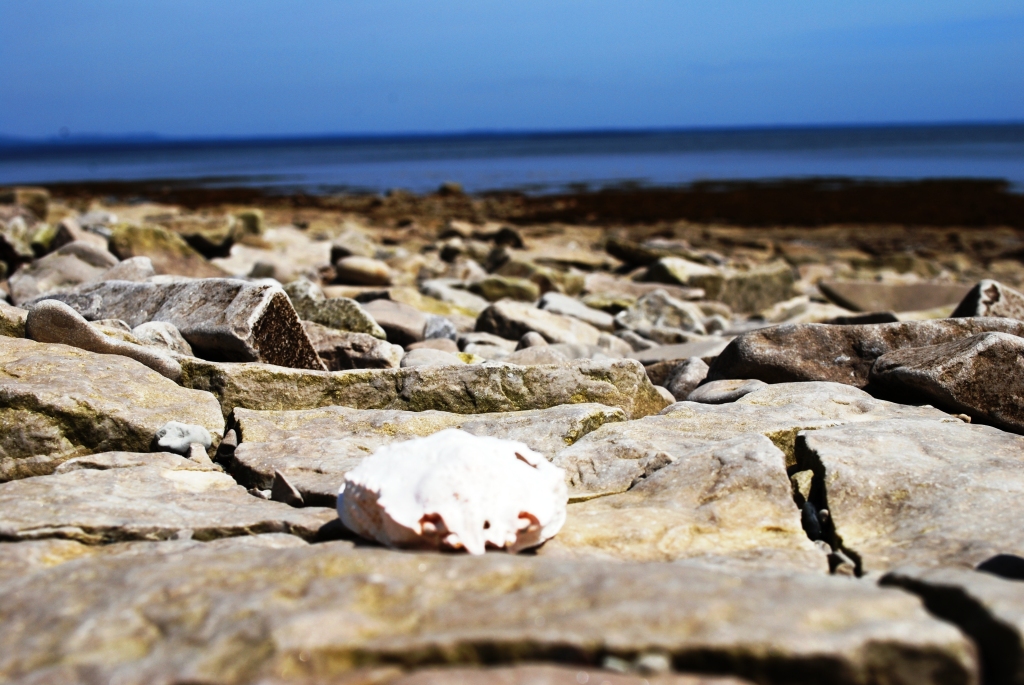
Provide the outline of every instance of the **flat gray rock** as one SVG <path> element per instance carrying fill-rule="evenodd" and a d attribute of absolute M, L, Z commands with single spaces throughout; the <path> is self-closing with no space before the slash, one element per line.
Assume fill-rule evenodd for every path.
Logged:
<path fill-rule="evenodd" d="M 766 387 L 764 382 L 757 380 L 732 379 L 728 380 L 713 381 L 696 388 L 685 397 L 686 401 L 708 404 L 723 404 L 733 402 L 753 392 Z"/>
<path fill-rule="evenodd" d="M 871 367 L 877 358 L 896 350 L 944 343 L 991 331 L 1003 332 L 1024 337 L 1024 322 L 994 317 L 932 320 L 860 325 L 790 324 L 761 329 L 746 333 L 733 340 L 710 366 L 709 380 L 736 379 L 757 379 L 769 383 L 813 381 L 827 381 L 843 383 L 863 388 L 867 386 Z"/>
<path fill-rule="evenodd" d="M 37 571 L 13 585 L 0 585 L 0 678 L 66 681 L 84 678 L 130 685 L 157 682 L 253 682 L 287 673 L 298 680 L 330 673 L 340 678 L 353 668 L 396 663 L 408 668 L 444 664 L 511 663 L 554 660 L 594 664 L 609 656 L 631 661 L 642 653 L 667 654 L 678 671 L 701 669 L 754 678 L 760 683 L 825 682 L 841 685 L 863 685 L 883 673 L 892 684 L 965 685 L 976 682 L 978 666 L 971 643 L 954 628 L 929 616 L 915 597 L 901 591 L 822 575 L 755 573 L 685 563 L 659 564 L 574 562 L 493 554 L 477 557 L 354 549 L 347 543 L 327 543 L 291 549 L 204 546 L 169 555 L 93 556 Z"/>
<path fill-rule="evenodd" d="M 695 342 L 656 346 L 646 350 L 637 351 L 627 356 L 636 359 L 646 365 L 663 361 L 674 360 L 683 360 L 695 357 L 705 359 L 717 357 L 732 342 L 732 338 L 724 338 L 713 337 Z"/>
<path fill-rule="evenodd" d="M 552 291 L 544 294 L 539 300 L 538 307 L 546 311 L 561 315 L 574 317 L 600 330 L 610 332 L 614 330 L 614 317 L 606 312 L 592 308 L 575 298 Z"/>
<path fill-rule="evenodd" d="M 59 538 L 90 544 L 98 544 L 134 540 L 163 540 L 183 536 L 203 540 L 260 533 L 290 533 L 308 539 L 316 537 L 320 528 L 337 518 L 335 510 L 315 507 L 300 509 L 250 496 L 231 476 L 181 457 L 172 462 L 170 454 L 161 454 L 152 466 L 146 463 L 145 455 L 139 456 L 137 464 L 125 463 L 109 468 L 79 468 L 52 475 L 28 478 L 0 484 L 0 507 L 5 513 L 0 523 L 0 540 L 13 541 Z"/>
<path fill-rule="evenodd" d="M 933 566 L 973 566 L 999 553 L 1024 555 L 1024 531 L 1018 523 L 1024 513 L 1024 438 L 986 426 L 930 421 L 897 420 L 843 426 L 802 432 L 796 445 L 797 468 L 813 470 L 815 482 L 810 495 L 817 508 L 827 507 L 837 538 L 835 542 L 859 562 L 860 572 L 880 574 L 902 565 Z"/>
<path fill-rule="evenodd" d="M 277 470 L 302 494 L 307 504 L 333 507 L 344 475 L 379 447 L 396 442 L 427 436 L 449 428 L 457 428 L 472 434 L 519 441 L 550 458 L 559 451 L 605 423 L 625 421 L 626 417 L 622 410 L 596 404 L 559 405 L 548 409 L 491 414 L 469 415 L 432 411 L 361 410 L 335 407 L 298 411 L 255 411 L 235 409 L 234 420 L 242 441 L 230 462 L 230 471 L 245 485 L 262 489 L 270 488 Z"/>
<path fill-rule="evenodd" d="M 476 326 L 477 331 L 490 333 L 508 339 L 517 340 L 530 331 L 536 331 L 550 343 L 578 343 L 596 345 L 600 339 L 601 331 L 587 323 L 572 317 L 559 315 L 536 307 L 529 303 L 506 300 L 494 303 L 479 315 Z"/>
<path fill-rule="evenodd" d="M 823 294 L 838 305 L 854 311 L 863 312 L 903 312 L 928 310 L 959 303 L 971 288 L 965 284 L 944 282 L 925 283 L 884 283 L 873 281 L 822 281 L 817 285 Z"/>
<path fill-rule="evenodd" d="M 63 345 L 38 343 L 25 339 L 0 337 L 0 481 L 51 473 L 58 464 L 72 457 L 111 450 L 148 451 L 156 433 L 166 423 L 173 420 L 202 426 L 218 437 L 224 432 L 224 420 L 217 401 L 210 393 L 183 388 L 139 363 L 124 356 L 99 354 Z"/>
<path fill-rule="evenodd" d="M 137 283 L 124 281 L 112 281 L 79 287 L 74 291 L 56 294 L 45 299 L 56 299 L 69 305 L 88 320 L 121 319 L 133 327 L 149 321 L 165 321 L 174 325 L 188 342 L 196 354 L 209 359 L 240 362 L 257 361 L 294 368 L 323 369 L 287 296 L 278 286 L 251 283 L 233 279 L 208 278 L 200 280 Z"/>

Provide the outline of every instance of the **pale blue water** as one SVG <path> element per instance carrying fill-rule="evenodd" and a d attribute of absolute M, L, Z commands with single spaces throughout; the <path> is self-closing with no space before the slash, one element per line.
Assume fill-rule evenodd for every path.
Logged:
<path fill-rule="evenodd" d="M 210 186 L 259 186 L 322 192 L 349 190 L 381 192 L 395 187 L 420 192 L 436 189 L 443 181 L 458 181 L 470 192 L 517 189 L 533 192 L 552 192 L 580 186 L 595 188 L 629 183 L 670 186 L 711 179 L 766 179 L 835 176 L 870 179 L 967 178 L 1007 179 L 1018 189 L 1024 188 L 1024 124 L 994 125 L 785 128 L 588 133 L 425 136 L 235 140 L 54 141 L 34 144 L 0 141 L 0 184 L 77 181 L 170 179 Z"/>

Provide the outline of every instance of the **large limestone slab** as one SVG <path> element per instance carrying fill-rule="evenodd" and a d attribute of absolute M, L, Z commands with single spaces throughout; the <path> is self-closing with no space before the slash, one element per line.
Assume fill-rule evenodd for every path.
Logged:
<path fill-rule="evenodd" d="M 904 312 L 930 310 L 949 305 L 954 305 L 962 300 L 971 288 L 966 284 L 942 282 L 928 283 L 885 283 L 873 281 L 822 281 L 818 285 L 823 294 L 838 305 L 854 311 L 865 312 Z"/>
<path fill-rule="evenodd" d="M 626 416 L 623 410 L 596 404 L 559 405 L 539 410 L 470 415 L 433 411 L 360 410 L 334 406 L 311 410 L 266 412 L 235 409 L 234 418 L 241 442 L 233 455 L 231 473 L 246 485 L 266 489 L 272 486 L 277 470 L 301 493 L 307 505 L 333 506 L 344 475 L 380 446 L 430 435 L 449 428 L 457 428 L 472 434 L 519 441 L 550 459 L 554 454 L 605 423 L 624 421 Z"/>
<path fill-rule="evenodd" d="M 38 343 L 25 339 L 0 337 L 0 481 L 51 473 L 58 464 L 74 456 L 112 450 L 147 451 L 159 427 L 171 420 L 202 426 L 217 436 L 223 433 L 224 421 L 216 398 L 207 392 L 185 389 L 136 361 L 117 355 L 102 355 L 63 345 Z"/>
<path fill-rule="evenodd" d="M 564 316 L 536 307 L 528 303 L 506 300 L 497 302 L 489 307 L 477 318 L 476 331 L 491 333 L 507 339 L 516 340 L 531 331 L 537 332 L 550 343 L 574 343 L 592 345 L 597 345 L 602 332 L 591 325 L 571 316 Z"/>
<path fill-rule="evenodd" d="M 240 362 L 257 361 L 295 368 L 320 369 L 324 368 L 312 347 L 286 294 L 279 286 L 249 283 L 238 279 L 211 279 L 168 282 L 143 282 L 111 281 L 80 287 L 74 291 L 46 297 L 67 303 L 88 320 L 121 319 L 133 327 L 149 321 L 164 321 L 175 326 L 197 354 L 207 359 Z"/>
<path fill-rule="evenodd" d="M 905 406 L 875 399 L 863 391 L 839 384 L 825 383 L 775 384 L 751 393 L 730 404 L 712 405 L 693 402 L 678 402 L 666 408 L 661 414 L 623 423 L 602 426 L 558 454 L 553 463 L 566 470 L 571 498 L 576 500 L 626 491 L 639 481 L 695 449 L 704 449 L 706 445 L 750 433 L 766 436 L 784 453 L 787 465 L 795 465 L 794 446 L 797 435 L 801 430 L 824 428 L 852 422 L 866 422 L 897 418 L 959 421 L 934 408 Z"/>
<path fill-rule="evenodd" d="M 236 407 L 262 410 L 307 409 L 335 405 L 363 409 L 437 410 L 463 414 L 516 411 L 592 402 L 620 408 L 632 419 L 659 412 L 667 403 L 655 389 L 640 364 L 632 360 L 581 360 L 562 365 L 526 366 L 495 364 L 473 364 L 322 372 L 282 368 L 270 365 L 216 363 L 181 357 L 182 383 L 187 387 L 211 391 L 217 397 L 226 416 Z"/>
<path fill-rule="evenodd" d="M 831 381 L 862 387 L 867 386 L 871 367 L 878 357 L 895 350 L 943 343 L 990 331 L 996 331 L 1024 337 L 1024 322 L 994 317 L 979 317 L 860 325 L 792 324 L 761 329 L 746 333 L 734 339 L 712 364 L 708 376 L 709 381 L 733 378 L 756 379 L 771 383 L 810 381 Z"/>
<path fill-rule="evenodd" d="M 582 556 L 641 561 L 667 561 L 689 557 L 721 557 L 777 568 L 791 567 L 809 571 L 828 572 L 825 554 L 815 547 L 804 532 L 787 473 L 784 455 L 766 438 L 757 434 L 692 447 L 672 454 L 673 461 L 623 493 L 569 505 L 564 528 L 540 550 L 540 554 Z"/>
<path fill-rule="evenodd" d="M 175 455 L 157 454 L 117 454 L 115 459 L 101 461 L 98 468 L 64 468 L 58 473 L 0 484 L 0 510 L 5 511 L 0 523 L 0 540 L 13 541 L 58 538 L 93 544 L 138 540 L 163 540 L 183 536 L 201 540 L 261 533 L 291 533 L 307 539 L 313 539 L 322 527 L 337 517 L 333 510 L 322 508 L 296 509 L 284 504 L 253 497 L 228 474 Z"/>
<path fill-rule="evenodd" d="M 93 681 L 135 684 L 158 682 L 239 683 L 269 678 L 286 680 L 331 679 L 357 668 L 389 663 L 411 667 L 458 663 L 493 664 L 543 660 L 595 665 L 610 656 L 630 662 L 645 653 L 664 654 L 678 671 L 699 669 L 755 678 L 760 683 L 827 682 L 839 685 L 872 683 L 961 685 L 976 682 L 977 665 L 972 646 L 956 629 L 928 616 L 916 598 L 901 591 L 827 576 L 745 572 L 688 564 L 596 564 L 488 554 L 482 557 L 402 553 L 327 543 L 294 549 L 195 548 L 179 555 L 95 557 L 60 564 L 0 590 L 0 678 L 68 679 L 87 671 Z"/>
<path fill-rule="evenodd" d="M 849 425 L 801 433 L 797 445 L 798 468 L 813 470 L 815 479 L 810 498 L 818 509 L 827 508 L 837 537 L 833 542 L 849 552 L 862 573 L 879 573 L 907 564 L 926 567 L 941 565 L 971 567 L 1001 552 L 1024 556 L 1024 533 L 1018 523 L 1024 512 L 1024 438 L 994 428 L 957 423 L 903 420 Z"/>

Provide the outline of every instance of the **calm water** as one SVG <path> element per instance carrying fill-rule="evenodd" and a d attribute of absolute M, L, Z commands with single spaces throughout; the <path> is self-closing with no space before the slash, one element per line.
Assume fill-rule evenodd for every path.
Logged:
<path fill-rule="evenodd" d="M 825 176 L 885 179 L 911 179 L 932 177 L 1007 178 L 1018 190 L 1024 189 L 1024 124 L 990 125 L 748 129 L 589 133 L 535 134 L 177 141 L 173 140 L 22 143 L 0 142 L 0 184 L 76 181 L 176 179 L 211 186 L 251 185 L 324 192 L 335 190 L 384 191 L 393 187 L 428 192 L 447 180 L 459 181 L 469 192 L 504 189 L 550 192 L 583 185 L 591 188 L 630 183 L 645 185 L 677 185 L 705 179 L 762 179 Z"/>

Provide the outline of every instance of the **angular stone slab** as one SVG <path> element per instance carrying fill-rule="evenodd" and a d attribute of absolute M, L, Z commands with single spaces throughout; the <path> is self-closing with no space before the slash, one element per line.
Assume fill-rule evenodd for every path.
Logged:
<path fill-rule="evenodd" d="M 733 340 L 712 364 L 708 376 L 709 381 L 733 378 L 756 379 L 771 383 L 811 381 L 829 381 L 849 384 L 862 388 L 867 386 L 870 369 L 877 358 L 895 350 L 943 343 L 991 331 L 1003 332 L 1024 337 L 1024 322 L 994 317 L 978 317 L 860 325 L 792 324 L 761 329 L 744 334 Z"/>
<path fill-rule="evenodd" d="M 0 337 L 0 481 L 51 473 L 58 464 L 74 456 L 112 450 L 147 451 L 158 429 L 170 420 L 200 425 L 219 437 L 224 432 L 224 420 L 217 401 L 210 393 L 183 388 L 134 360 L 117 355 L 102 355 L 63 345 L 38 343 L 25 339 Z"/>
<path fill-rule="evenodd" d="M 81 287 L 72 292 L 60 293 L 40 299 L 56 299 L 68 304 L 88 320 L 121 319 L 133 327 L 149 321 L 164 321 L 175 325 L 197 355 L 214 360 L 245 362 L 258 361 L 292 368 L 319 369 L 324 368 L 312 347 L 287 296 L 280 287 L 231 279 L 210 278 L 201 280 L 156 283 L 144 282 L 111 281 Z"/>
<path fill-rule="evenodd" d="M 472 415 L 433 411 L 360 410 L 334 406 L 311 410 L 265 412 L 235 409 L 234 420 L 242 442 L 233 454 L 231 473 L 247 486 L 270 489 L 277 470 L 302 494 L 306 503 L 333 507 L 344 475 L 380 446 L 429 435 L 450 428 L 458 428 L 472 434 L 519 441 L 550 458 L 557 452 L 605 423 L 624 421 L 627 417 L 622 410 L 595 404 L 559 405 L 541 410 Z"/>
<path fill-rule="evenodd" d="M 582 499 L 626 491 L 636 483 L 685 454 L 712 443 L 751 433 L 766 436 L 784 453 L 787 465 L 795 465 L 794 444 L 800 430 L 830 427 L 845 423 L 875 421 L 897 418 L 960 421 L 930 407 L 909 407 L 874 399 L 864 392 L 841 384 L 804 383 L 773 385 L 745 396 L 736 402 L 724 405 L 709 405 L 691 402 L 677 402 L 658 415 L 623 423 L 602 426 L 559 453 L 552 462 L 566 470 L 571 499 Z"/>
<path fill-rule="evenodd" d="M 884 311 L 903 312 L 928 310 L 959 303 L 971 288 L 966 284 L 942 282 L 932 283 L 883 283 L 872 281 L 822 281 L 818 285 L 823 294 L 838 305 L 854 311 L 863 312 L 880 312 Z"/>
<path fill-rule="evenodd" d="M 209 545 L 177 555 L 95 558 L 67 562 L 0 589 L 0 678 L 61 679 L 87 668 L 91 680 L 129 685 L 157 682 L 251 683 L 261 678 L 326 679 L 357 668 L 389 663 L 411 667 L 461 663 L 513 663 L 544 660 L 596 666 L 609 656 L 629 662 L 645 653 L 663 653 L 677 671 L 714 669 L 718 673 L 754 677 L 761 683 L 824 682 L 840 685 L 872 683 L 965 685 L 977 681 L 973 646 L 954 628 L 928 616 L 916 598 L 901 591 L 827 576 L 744 572 L 696 565 L 572 562 L 493 554 L 480 557 L 402 553 L 327 543 L 292 549 L 220 549 Z"/>
<path fill-rule="evenodd" d="M 121 458 L 109 468 L 82 468 L 0 484 L 0 510 L 5 511 L 0 526 L 0 540 L 11 541 L 57 538 L 73 540 L 87 544 L 98 544 L 135 540 L 164 540 L 186 535 L 198 540 L 262 533 L 288 533 L 312 540 L 324 525 L 337 518 L 335 510 L 322 508 L 295 509 L 287 505 L 254 497 L 228 475 L 184 458 L 169 454 L 141 454 L 131 458 Z"/>
<path fill-rule="evenodd" d="M 903 420 L 848 425 L 800 433 L 796 450 L 799 469 L 813 469 L 815 480 L 810 497 L 818 509 L 827 507 L 840 545 L 858 562 L 860 572 L 881 573 L 902 565 L 971 567 L 1001 552 L 1024 556 L 1024 530 L 1019 524 L 1024 512 L 1024 438 L 989 427 L 957 423 Z"/>
<path fill-rule="evenodd" d="M 795 504 L 783 454 L 765 437 L 754 434 L 702 445 L 673 454 L 673 461 L 623 493 L 569 505 L 565 527 L 539 550 L 539 554 L 607 558 L 637 561 L 667 561 L 690 557 L 723 557 L 769 568 L 793 568 L 809 571 L 828 572 L 826 557 L 808 538 L 801 525 L 800 512 Z"/>
<path fill-rule="evenodd" d="M 527 333 L 533 331 L 539 333 L 550 343 L 574 343 L 596 345 L 600 338 L 601 332 L 593 326 L 573 317 L 560 315 L 535 307 L 531 304 L 506 300 L 493 304 L 481 313 L 477 320 L 476 330 L 494 334 L 507 339 L 517 340 Z"/>
<path fill-rule="evenodd" d="M 436 410 L 464 414 L 516 411 L 545 408 L 563 404 L 597 403 L 620 408 L 631 418 L 654 414 L 668 404 L 657 392 L 639 363 L 632 360 L 580 360 L 566 365 L 548 366 L 522 366 L 495 364 L 475 364 L 325 372 L 288 369 L 269 365 L 215 363 L 181 357 L 182 383 L 186 387 L 208 390 L 218 397 L 225 417 L 236 407 L 261 410 L 310 409 L 334 405 L 363 409 Z"/>
<path fill-rule="evenodd" d="M 872 366 L 870 382 L 908 400 L 929 402 L 952 411 L 966 414 L 978 421 L 1017 433 L 1024 433 L 1024 338 L 1002 333 L 987 333 L 938 345 L 898 350 L 882 356 Z"/>

